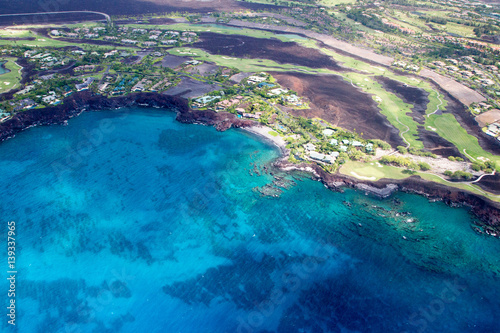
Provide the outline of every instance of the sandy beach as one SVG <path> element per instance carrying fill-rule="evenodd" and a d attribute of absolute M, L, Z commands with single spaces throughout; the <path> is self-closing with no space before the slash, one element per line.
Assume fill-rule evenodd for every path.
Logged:
<path fill-rule="evenodd" d="M 244 130 L 259 136 L 263 137 L 271 142 L 275 145 L 280 148 L 280 149 L 285 156 L 287 151 L 286 147 L 286 143 L 282 137 L 278 135 L 276 136 L 271 135 L 269 132 L 273 131 L 273 129 L 269 127 L 265 126 L 250 126 L 252 127 L 247 127 L 241 128 Z"/>

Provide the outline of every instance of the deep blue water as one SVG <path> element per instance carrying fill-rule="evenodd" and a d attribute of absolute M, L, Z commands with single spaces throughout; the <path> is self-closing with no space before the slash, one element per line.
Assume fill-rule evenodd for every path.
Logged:
<path fill-rule="evenodd" d="M 7 222 L 13 220 L 17 226 L 17 314 L 16 327 L 19 332 L 412 332 L 498 332 L 500 307 L 500 243 L 498 239 L 476 235 L 470 227 L 474 220 L 466 209 L 451 208 L 439 202 L 431 203 L 419 196 L 400 193 L 387 200 L 379 200 L 351 190 L 336 194 L 301 174 L 283 175 L 269 167 L 279 151 L 238 129 L 220 133 L 210 127 L 177 123 L 172 112 L 139 108 L 114 111 L 90 112 L 69 121 L 69 125 L 31 128 L 0 145 L 0 202 L 2 239 L 6 242 Z M 0 286 L 1 304 L 7 306 L 7 281 L 2 277 Z M 2 313 L 1 331 L 14 331 Z M 6 244 L 2 246 L 3 273 L 6 277 Z M 279 193 L 278 197 L 261 195 L 265 191 Z"/>

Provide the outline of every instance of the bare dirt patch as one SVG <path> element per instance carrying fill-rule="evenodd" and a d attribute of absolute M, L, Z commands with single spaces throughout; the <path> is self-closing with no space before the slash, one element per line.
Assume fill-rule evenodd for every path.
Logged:
<path fill-rule="evenodd" d="M 222 88 L 218 85 L 214 84 L 209 84 L 204 82 L 198 81 L 188 77 L 182 77 L 181 82 L 176 86 L 164 92 L 163 94 L 174 96 L 180 96 L 186 98 L 192 98 L 201 96 L 212 91 L 219 90 Z"/>
<path fill-rule="evenodd" d="M 230 77 L 230 79 L 232 82 L 239 83 L 244 79 L 252 75 L 252 73 L 248 72 L 241 72 L 239 73 L 234 75 Z"/>
<path fill-rule="evenodd" d="M 340 66 L 330 57 L 314 49 L 304 47 L 294 42 L 285 42 L 275 39 L 264 39 L 238 35 L 225 35 L 208 32 L 203 32 L 200 36 L 201 40 L 192 46 L 203 49 L 213 54 L 219 54 L 241 58 L 264 59 L 272 60 L 278 63 L 282 63 L 298 65 L 313 68 L 325 68 L 338 71 L 346 70 Z"/>
<path fill-rule="evenodd" d="M 496 194 L 500 194 L 500 174 L 496 173 L 497 174 L 489 176 L 484 176 L 480 181 L 476 183 L 478 185 L 483 189 L 492 193 Z"/>
<path fill-rule="evenodd" d="M 188 58 L 172 55 L 166 55 L 160 63 L 161 68 L 162 67 L 165 67 L 173 69 L 179 66 L 188 60 Z"/>
<path fill-rule="evenodd" d="M 479 125 L 480 127 L 484 127 L 490 124 L 500 120 L 500 110 L 496 109 L 495 109 L 482 113 L 482 114 L 475 117 L 475 119 Z"/>
<path fill-rule="evenodd" d="M 386 141 L 394 147 L 405 144 L 398 134 L 398 130 L 390 124 L 386 117 L 382 115 L 374 100 L 368 94 L 364 93 L 339 77 L 334 75 L 315 75 L 287 72 L 289 73 L 271 73 L 281 85 L 286 87 L 295 91 L 300 95 L 306 97 L 309 101 L 310 109 L 304 110 L 291 110 L 292 114 L 309 118 L 319 117 L 337 126 L 350 130 L 355 130 L 367 139 L 381 139 Z"/>
<path fill-rule="evenodd" d="M 212 64 L 207 63 L 203 63 L 203 64 L 196 66 L 188 68 L 186 71 L 190 73 L 197 74 L 203 76 L 209 76 L 217 73 L 217 71 L 219 68 L 219 66 Z"/>

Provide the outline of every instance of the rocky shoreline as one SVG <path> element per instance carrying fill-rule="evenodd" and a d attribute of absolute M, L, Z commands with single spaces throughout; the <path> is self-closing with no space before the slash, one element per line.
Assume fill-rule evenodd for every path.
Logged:
<path fill-rule="evenodd" d="M 18 133 L 30 127 L 41 125 L 64 124 L 70 119 L 90 110 L 97 111 L 101 110 L 137 106 L 174 109 L 177 113 L 176 120 L 189 124 L 201 124 L 213 126 L 220 131 L 224 131 L 230 128 L 246 128 L 249 132 L 266 137 L 265 133 L 261 130 L 256 130 L 260 125 L 253 121 L 240 119 L 236 115 L 224 112 L 200 111 L 191 110 L 186 99 L 179 97 L 153 93 L 139 93 L 110 98 L 87 91 L 76 93 L 65 99 L 63 104 L 42 109 L 29 110 L 15 114 L 12 118 L 0 124 L 0 142 L 13 137 Z M 345 187 L 354 188 L 383 198 L 389 196 L 396 190 L 422 195 L 432 200 L 440 200 L 451 206 L 462 205 L 470 207 L 472 211 L 483 223 L 474 227 L 475 232 L 500 237 L 500 204 L 471 193 L 424 180 L 417 176 L 413 176 L 402 180 L 383 179 L 378 181 L 369 181 L 361 180 L 337 173 L 333 174 L 327 173 L 317 164 L 291 164 L 287 159 L 288 151 L 279 145 L 283 158 L 276 162 L 275 166 L 283 170 L 299 170 L 311 172 L 316 179 L 332 190 L 341 190 Z M 268 134 L 266 139 L 271 139 Z"/>
<path fill-rule="evenodd" d="M 417 176 L 412 176 L 408 178 L 399 180 L 389 179 L 381 179 L 377 181 L 362 180 L 338 173 L 331 174 L 323 170 L 319 164 L 301 164 L 297 165 L 289 162 L 284 158 L 274 164 L 275 166 L 283 170 L 297 170 L 311 172 L 314 176 L 316 180 L 320 181 L 328 188 L 335 191 L 342 191 L 343 188 L 349 188 L 356 189 L 381 198 L 386 198 L 395 192 L 399 191 L 421 195 L 433 201 L 441 201 L 450 206 L 455 207 L 463 206 L 469 207 L 471 212 L 483 223 L 473 226 L 474 231 L 480 234 L 485 234 L 500 238 L 500 204 L 483 197 L 455 188 L 425 180 Z"/>

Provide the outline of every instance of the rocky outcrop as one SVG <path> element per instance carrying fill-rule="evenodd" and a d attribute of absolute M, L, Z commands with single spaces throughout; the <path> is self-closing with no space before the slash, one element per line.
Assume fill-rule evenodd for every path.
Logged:
<path fill-rule="evenodd" d="M 46 108 L 27 110 L 16 114 L 10 119 L 0 124 L 0 141 L 13 137 L 18 133 L 30 127 L 41 125 L 61 124 L 87 110 L 97 111 L 107 109 L 114 109 L 124 107 L 141 106 L 174 109 L 177 113 L 177 120 L 184 123 L 199 123 L 214 126 L 219 130 L 223 131 L 233 127 L 243 127 L 255 125 L 256 123 L 252 121 L 239 119 L 233 114 L 223 112 L 217 113 L 210 111 L 194 111 L 189 108 L 187 100 L 181 97 L 171 96 L 154 93 L 143 93 L 131 94 L 124 96 L 109 98 L 99 95 L 95 95 L 88 91 L 76 93 L 65 99 L 63 104 Z"/>
<path fill-rule="evenodd" d="M 500 204 L 466 191 L 425 180 L 418 176 L 414 176 L 404 179 L 397 180 L 389 179 L 383 179 L 376 181 L 361 180 L 338 173 L 333 174 L 326 172 L 319 164 L 295 164 L 289 163 L 286 159 L 282 159 L 274 164 L 281 169 L 288 170 L 296 169 L 304 171 L 310 171 L 316 179 L 332 190 L 340 191 L 344 188 L 350 188 L 357 189 L 376 196 L 384 198 L 388 196 L 397 190 L 405 192 L 418 194 L 435 201 L 442 201 L 450 206 L 464 206 L 469 207 L 471 211 L 481 222 L 472 228 L 479 233 L 500 237 Z"/>

